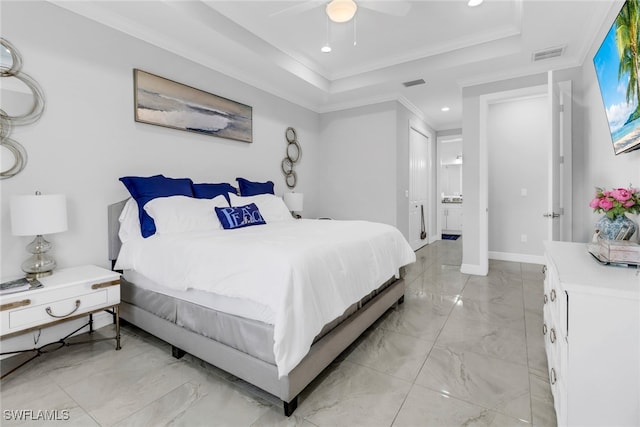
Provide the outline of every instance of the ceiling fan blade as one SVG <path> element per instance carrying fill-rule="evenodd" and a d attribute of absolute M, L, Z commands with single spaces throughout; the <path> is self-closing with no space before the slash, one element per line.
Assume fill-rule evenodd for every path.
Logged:
<path fill-rule="evenodd" d="M 275 12 L 270 14 L 269 17 L 282 16 L 290 16 L 305 12 L 328 2 L 321 0 L 305 0 L 303 1 L 299 1 L 295 4 Z"/>
<path fill-rule="evenodd" d="M 358 5 L 371 10 L 382 13 L 395 16 L 406 16 L 411 8 L 411 3 L 407 1 L 401 0 L 397 0 L 393 1 L 358 1 L 356 2 Z"/>

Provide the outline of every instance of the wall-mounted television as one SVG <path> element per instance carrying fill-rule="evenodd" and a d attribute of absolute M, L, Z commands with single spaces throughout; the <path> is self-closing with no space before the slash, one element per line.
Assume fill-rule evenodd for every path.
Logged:
<path fill-rule="evenodd" d="M 595 69 L 600 90 L 606 113 L 615 155 L 640 149 L 640 0 L 627 0 L 622 7 L 605 38 L 593 59 Z"/>

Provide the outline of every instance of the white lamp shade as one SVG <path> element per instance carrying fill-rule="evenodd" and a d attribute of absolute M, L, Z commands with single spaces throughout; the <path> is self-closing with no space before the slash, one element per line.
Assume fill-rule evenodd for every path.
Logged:
<path fill-rule="evenodd" d="M 357 10 L 357 4 L 352 0 L 332 0 L 326 7 L 326 12 L 330 19 L 334 22 L 340 23 L 347 22 L 352 19 L 355 14 Z"/>
<path fill-rule="evenodd" d="M 299 212 L 303 211 L 303 193 L 284 193 L 284 201 L 290 211 L 295 212 Z"/>
<path fill-rule="evenodd" d="M 57 194 L 52 195 L 27 195 L 13 196 L 11 200 L 10 207 L 12 234 L 18 236 L 31 236 L 49 234 L 66 231 L 68 227 L 67 222 L 67 212 L 66 199 L 65 195 Z"/>

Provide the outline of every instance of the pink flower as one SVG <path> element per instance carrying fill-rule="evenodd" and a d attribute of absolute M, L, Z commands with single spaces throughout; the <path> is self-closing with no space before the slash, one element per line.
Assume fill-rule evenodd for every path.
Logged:
<path fill-rule="evenodd" d="M 607 198 L 602 198 L 599 202 L 599 207 L 605 211 L 607 211 L 613 208 L 613 201 Z"/>
<path fill-rule="evenodd" d="M 628 200 L 622 205 L 626 208 L 629 208 L 635 205 L 636 204 L 634 200 Z"/>
<path fill-rule="evenodd" d="M 600 198 L 596 197 L 589 203 L 589 205 L 590 207 L 596 209 L 599 207 Z"/>
<path fill-rule="evenodd" d="M 619 188 L 612 191 L 610 195 L 620 202 L 625 202 L 629 200 L 632 196 L 632 192 L 626 189 L 622 188 Z"/>

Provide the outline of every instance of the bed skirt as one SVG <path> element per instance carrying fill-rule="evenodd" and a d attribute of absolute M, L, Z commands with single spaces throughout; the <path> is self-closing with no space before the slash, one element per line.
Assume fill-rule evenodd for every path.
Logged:
<path fill-rule="evenodd" d="M 180 326 L 174 321 L 160 317 L 144 309 L 123 300 L 120 311 L 121 318 L 165 341 L 175 347 L 203 360 L 244 380 L 283 400 L 285 415 L 290 415 L 297 406 L 297 395 L 342 352 L 391 307 L 403 300 L 405 289 L 404 279 L 400 278 L 393 281 L 362 304 L 337 325 L 319 337 L 303 360 L 286 376 L 279 378 L 276 365 L 260 358 L 209 337 L 202 335 Z"/>

